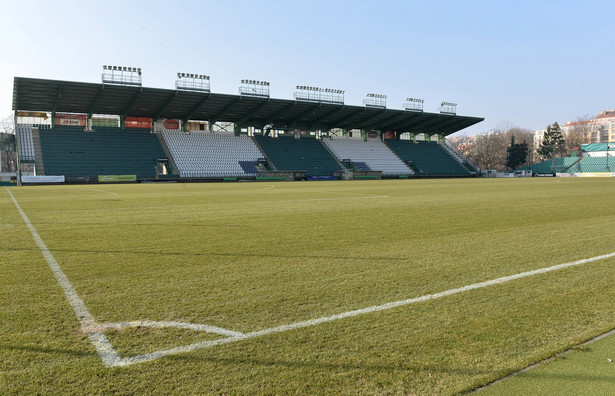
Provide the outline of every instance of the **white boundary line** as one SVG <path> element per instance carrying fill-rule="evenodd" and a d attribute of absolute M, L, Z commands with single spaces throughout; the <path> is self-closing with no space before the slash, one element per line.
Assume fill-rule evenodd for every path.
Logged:
<path fill-rule="evenodd" d="M 64 292 L 80 323 L 83 332 L 87 328 L 95 325 L 95 320 L 88 310 L 85 304 L 81 299 L 64 273 L 48 248 L 9 189 L 5 188 L 11 197 L 29 230 L 34 240 L 39 247 L 50 268 Z M 88 337 L 96 349 L 104 365 L 108 367 L 112 367 L 118 364 L 121 360 L 119 356 L 102 332 L 95 333 L 86 333 Z"/>
<path fill-rule="evenodd" d="M 10 191 L 5 188 L 11 197 L 53 272 L 65 293 L 81 324 L 82 328 L 96 348 L 105 366 L 110 367 L 125 366 L 154 360 L 165 356 L 193 351 L 279 333 L 285 332 L 370 313 L 387 310 L 403 306 L 436 299 L 532 276 L 560 270 L 597 261 L 615 257 L 615 252 L 511 275 L 472 284 L 432 294 L 396 301 L 309 320 L 282 325 L 244 334 L 211 326 L 187 324 L 176 322 L 157 322 L 149 321 L 125 322 L 113 324 L 97 324 L 44 243 Z M 104 329 L 111 328 L 133 327 L 134 326 L 165 327 L 178 327 L 206 331 L 229 336 L 221 339 L 211 340 L 135 356 L 124 358 L 120 358 L 103 333 Z"/>

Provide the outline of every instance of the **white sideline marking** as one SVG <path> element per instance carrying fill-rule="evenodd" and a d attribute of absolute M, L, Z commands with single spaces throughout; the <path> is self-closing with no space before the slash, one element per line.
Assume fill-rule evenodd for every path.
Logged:
<path fill-rule="evenodd" d="M 555 271 L 604 259 L 615 257 L 615 252 L 607 254 L 543 268 L 494 279 L 436 293 L 408 299 L 368 307 L 342 313 L 270 328 L 244 334 L 240 336 L 201 342 L 179 347 L 154 352 L 121 359 L 118 365 L 123 366 L 154 360 L 164 356 L 192 351 L 254 338 L 317 325 L 342 319 L 385 310 L 421 302 L 438 299 L 444 297 L 507 282 L 514 280 Z"/>
<path fill-rule="evenodd" d="M 39 247 L 50 268 L 64 292 L 68 300 L 79 320 L 82 330 L 95 325 L 94 319 L 66 276 L 40 236 L 26 215 L 9 189 L 5 188 L 11 197 L 29 230 L 33 238 Z M 88 337 L 96 349 L 104 365 L 108 367 L 112 367 L 118 364 L 121 359 L 103 333 L 86 333 Z"/>
<path fill-rule="evenodd" d="M 109 194 L 119 195 L 117 194 L 119 193 L 107 191 L 99 189 L 95 189 L 91 188 L 89 190 L 101 192 Z"/>
<path fill-rule="evenodd" d="M 386 310 L 403 306 L 436 299 L 507 282 L 514 280 L 550 272 L 615 257 L 615 252 L 594 257 L 524 272 L 464 286 L 432 294 L 396 301 L 309 320 L 296 322 L 247 333 L 242 333 L 213 326 L 166 321 L 159 322 L 151 321 L 143 321 L 97 324 L 50 252 L 9 189 L 5 188 L 8 192 L 60 285 L 64 291 L 80 322 L 82 330 L 88 337 L 96 349 L 105 367 L 120 367 L 154 360 L 169 355 L 183 353 L 236 342 L 312 326 L 365 314 Z M 103 333 L 105 329 L 112 328 L 135 327 L 135 326 L 154 327 L 176 327 L 210 332 L 229 336 L 225 338 L 200 342 L 192 344 L 125 358 L 121 359 Z"/>

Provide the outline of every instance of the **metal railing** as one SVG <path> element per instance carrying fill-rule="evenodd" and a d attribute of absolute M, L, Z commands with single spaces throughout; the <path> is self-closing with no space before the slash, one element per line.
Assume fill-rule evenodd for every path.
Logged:
<path fill-rule="evenodd" d="M 443 143 L 439 143 L 444 145 L 458 156 L 464 161 L 474 168 L 477 173 L 480 173 L 481 171 L 480 167 L 464 154 L 456 147 L 445 138 Z"/>

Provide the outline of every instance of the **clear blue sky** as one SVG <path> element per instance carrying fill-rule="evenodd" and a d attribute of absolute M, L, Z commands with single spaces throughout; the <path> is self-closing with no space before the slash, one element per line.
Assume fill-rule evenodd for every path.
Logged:
<path fill-rule="evenodd" d="M 425 98 L 425 110 L 434 112 L 441 101 L 458 102 L 458 114 L 485 117 L 486 121 L 465 130 L 466 134 L 482 133 L 504 123 L 537 130 L 555 121 L 562 123 L 581 115 L 615 108 L 615 1 L 338 1 L 334 0 L 286 1 L 26 1 L 0 0 L 0 116 L 11 115 L 13 76 L 93 82 L 99 82 L 103 64 L 142 67 L 144 86 L 173 88 L 177 72 L 209 74 L 213 92 L 236 94 L 240 79 L 270 80 L 272 97 L 291 98 L 296 85 L 309 85 L 346 90 L 346 104 L 360 105 L 367 92 L 388 94 L 387 107 L 399 109 L 406 96 Z"/>

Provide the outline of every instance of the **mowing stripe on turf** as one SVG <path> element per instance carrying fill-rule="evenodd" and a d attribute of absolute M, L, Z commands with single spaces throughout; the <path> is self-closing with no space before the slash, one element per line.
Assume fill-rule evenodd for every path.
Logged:
<path fill-rule="evenodd" d="M 385 195 L 364 195 L 366 196 L 350 197 L 320 198 L 308 199 L 277 200 L 261 201 L 222 202 L 181 205 L 149 206 L 129 207 L 108 208 L 86 209 L 54 210 L 37 212 L 56 212 L 73 213 L 88 212 L 111 211 L 121 211 L 128 210 L 132 211 L 158 209 L 165 209 L 166 211 L 177 210 L 182 210 L 189 207 L 229 206 L 240 205 L 270 204 L 291 203 L 297 203 L 323 201 L 330 201 L 366 199 L 375 199 L 388 198 L 391 196 Z"/>
<path fill-rule="evenodd" d="M 90 189 L 88 190 L 96 191 L 108 194 L 111 194 L 118 195 L 118 193 L 114 192 L 107 191 L 99 189 Z"/>
<path fill-rule="evenodd" d="M 11 197 L 29 230 L 34 240 L 39 247 L 50 268 L 64 292 L 70 304 L 73 308 L 79 320 L 82 330 L 95 325 L 95 320 L 88 310 L 84 302 L 79 296 L 40 236 L 19 204 L 9 189 L 5 188 Z M 111 367 L 117 365 L 121 359 L 105 336 L 101 331 L 97 333 L 86 333 L 88 337 L 96 349 L 105 366 Z"/>

